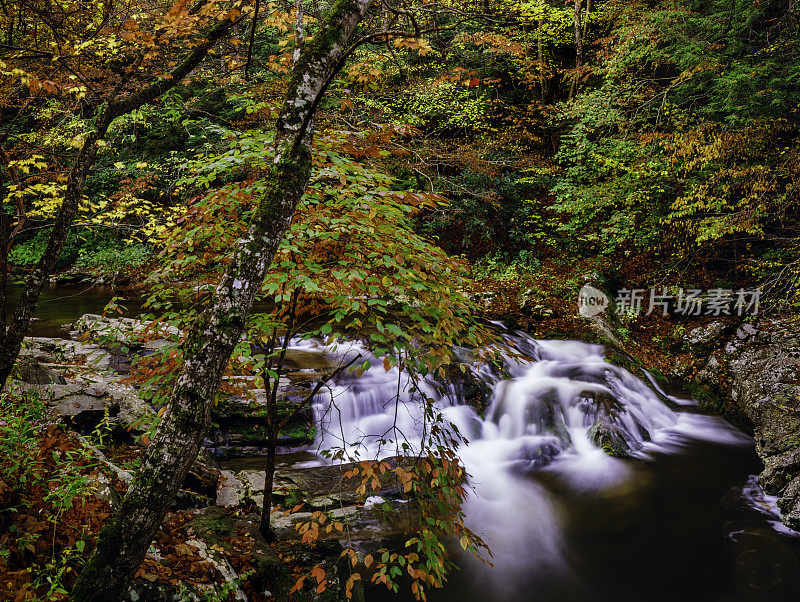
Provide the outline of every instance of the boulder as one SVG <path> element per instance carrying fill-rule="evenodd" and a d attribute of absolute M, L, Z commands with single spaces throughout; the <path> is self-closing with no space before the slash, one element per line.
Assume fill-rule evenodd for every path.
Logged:
<path fill-rule="evenodd" d="M 697 374 L 695 378 L 696 382 L 702 385 L 717 389 L 721 383 L 724 370 L 722 364 L 716 354 L 712 354 L 702 369 Z"/>
<path fill-rule="evenodd" d="M 107 369 L 111 363 L 111 357 L 109 353 L 98 345 L 63 339 L 40 337 L 26 337 L 23 342 L 22 348 L 20 352 L 20 358 L 31 358 L 45 364 L 51 364 L 71 367 L 80 369 L 103 370 Z"/>
<path fill-rule="evenodd" d="M 19 358 L 15 367 L 12 377 L 24 383 L 40 385 L 55 384 L 61 385 L 66 384 L 66 379 L 60 374 L 43 365 L 42 362 L 30 355 L 26 355 Z"/>
<path fill-rule="evenodd" d="M 191 527 L 196 536 L 196 541 L 202 542 L 206 546 L 206 550 L 221 550 L 232 555 L 242 553 L 234 548 L 234 541 L 247 542 L 247 561 L 255 572 L 254 576 L 249 579 L 250 583 L 265 592 L 269 592 L 268 597 L 275 596 L 280 599 L 284 597 L 292 583 L 289 573 L 278 555 L 272 550 L 259 531 L 259 515 L 234 516 L 227 514 L 223 508 L 210 507 L 201 511 L 191 523 Z"/>
<path fill-rule="evenodd" d="M 71 427 L 82 433 L 91 432 L 108 414 L 108 424 L 110 428 L 135 433 L 144 432 L 155 417 L 154 409 L 141 399 L 134 388 L 111 381 L 88 384 L 76 382 L 64 384 L 39 384 L 15 383 L 30 394 L 34 394 L 45 400 L 55 413 L 65 420 Z"/>
<path fill-rule="evenodd" d="M 528 289 L 520 293 L 519 302 L 519 307 L 521 312 L 528 317 L 538 319 L 547 318 L 553 316 L 553 310 L 548 308 L 541 303 L 542 297 L 542 292 L 537 289 Z"/>
<path fill-rule="evenodd" d="M 617 428 L 612 425 L 599 423 L 591 427 L 587 433 L 590 440 L 606 454 L 615 457 L 624 457 L 629 455 L 630 449 L 623 433 Z"/>
<path fill-rule="evenodd" d="M 83 339 L 94 341 L 109 349 L 121 349 L 144 348 L 154 351 L 172 343 L 169 339 L 180 335 L 180 330 L 173 326 L 160 325 L 160 333 L 165 338 L 157 338 L 147 331 L 152 322 L 128 318 L 112 318 L 95 314 L 84 314 L 73 325 L 74 332 Z"/>

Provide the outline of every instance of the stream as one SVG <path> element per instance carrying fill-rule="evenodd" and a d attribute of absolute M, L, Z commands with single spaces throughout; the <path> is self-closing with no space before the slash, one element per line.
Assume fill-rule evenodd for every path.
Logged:
<path fill-rule="evenodd" d="M 493 390 L 484 418 L 459 399 L 459 391 L 438 387 L 432 382 L 414 383 L 395 368 L 385 371 L 377 358 L 370 358 L 373 366 L 360 378 L 343 376 L 329 394 L 318 395 L 314 408 L 319 429 L 317 449 L 338 449 L 345 440 L 347 453 L 367 457 L 394 455 L 400 445 L 418 446 L 423 423 L 418 396 L 434 397 L 443 414 L 469 440 L 457 450 L 470 476 L 471 493 L 464 508 L 471 528 L 486 539 L 494 556 L 490 568 L 467 557 L 447 588 L 432 597 L 437 600 L 581 601 L 660 600 L 800 600 L 800 538 L 782 525 L 773 500 L 764 496 L 754 476 L 760 469 L 751 438 L 718 417 L 698 413 L 694 401 L 671 396 L 605 360 L 602 346 L 573 341 L 537 341 L 519 332 L 506 337 L 524 357 L 506 360 L 507 378 L 501 378 L 484 367 L 475 371 Z M 613 443 L 627 449 L 628 458 L 609 457 L 589 436 L 599 426 L 612 435 Z M 337 353 L 344 357 L 357 352 L 369 358 L 369 352 L 357 343 L 338 346 Z"/>
<path fill-rule="evenodd" d="M 358 343 L 341 344 L 333 351 L 314 341 L 295 342 L 298 349 L 341 356 L 360 352 L 375 366 L 360 377 L 345 375 L 315 399 L 313 409 L 318 426 L 314 451 L 341 449 L 364 458 L 395 455 L 398 446 L 418 447 L 423 426 L 419 395 L 433 397 L 441 413 L 468 439 L 457 450 L 470 476 L 471 492 L 465 506 L 469 526 L 486 539 L 494 555 L 492 568 L 463 557 L 462 567 L 444 590 L 432 593 L 431 599 L 444 601 L 542 601 L 546 602 L 695 600 L 728 602 L 800 600 L 800 536 L 781 525 L 773 499 L 762 494 L 754 475 L 761 471 L 751 438 L 720 418 L 698 412 L 693 401 L 662 392 L 654 381 L 648 382 L 605 360 L 603 347 L 574 341 L 538 341 L 520 333 L 508 333 L 508 341 L 522 357 L 506 357 L 502 375 L 486 366 L 473 366 L 473 373 L 492 393 L 483 417 L 463 401 L 462 391 L 430 381 L 414 382 L 394 367 L 387 371 Z M 88 312 L 99 313 L 109 296 L 106 291 L 56 288 L 42 294 L 31 336 L 67 336 L 61 326 Z M 625 452 L 625 457 L 611 457 L 599 445 Z M 384 599 L 385 590 L 369 591 L 369 600 Z M 302 465 L 326 462 L 306 453 Z M 135 316 L 136 302 L 127 305 Z"/>

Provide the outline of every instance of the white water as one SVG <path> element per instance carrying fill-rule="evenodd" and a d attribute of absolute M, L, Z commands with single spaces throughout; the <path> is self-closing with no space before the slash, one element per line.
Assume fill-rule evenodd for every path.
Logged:
<path fill-rule="evenodd" d="M 660 400 L 665 398 L 676 407 L 692 403 L 657 392 L 626 370 L 605 361 L 602 347 L 573 341 L 535 341 L 523 335 L 514 335 L 512 343 L 530 359 L 506 361 L 506 369 L 511 378 L 501 379 L 485 366 L 474 369 L 474 374 L 492 388 L 492 397 L 483 419 L 460 400 L 456 390 L 425 381 L 416 383 L 395 367 L 385 372 L 382 363 L 356 342 L 337 347 L 336 355 L 346 359 L 360 352 L 373 366 L 360 377 L 346 376 L 317 398 L 313 407 L 319 428 L 316 444 L 320 450 L 344 450 L 346 459 L 385 457 L 418 448 L 426 426 L 421 400 L 424 396 L 436 400 L 436 407 L 467 439 L 458 452 L 470 476 L 471 493 L 464 507 L 471 528 L 486 539 L 500 569 L 493 572 L 497 592 L 536 566 L 538 571 L 569 573 L 558 503 L 545 487 L 528 476 L 535 471 L 549 471 L 575 491 L 600 491 L 622 485 L 630 473 L 630 461 L 608 456 L 592 439 L 590 431 L 600 425 L 627 449 L 626 455 L 646 462 L 656 452 L 675 452 L 696 438 L 734 445 L 750 445 L 750 439 L 717 418 L 673 410 Z"/>

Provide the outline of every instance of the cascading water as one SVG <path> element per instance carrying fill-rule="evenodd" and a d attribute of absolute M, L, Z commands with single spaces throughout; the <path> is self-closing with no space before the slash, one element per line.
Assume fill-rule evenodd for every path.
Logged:
<path fill-rule="evenodd" d="M 469 442 L 461 451 L 469 456 L 468 448 L 481 447 L 484 455 L 491 449 L 496 465 L 516 472 L 539 469 L 558 458 L 560 470 L 575 471 L 587 470 L 580 482 L 583 487 L 617 477 L 624 468 L 607 454 L 646 457 L 648 452 L 680 445 L 681 435 L 747 443 L 747 438 L 721 421 L 703 415 L 678 413 L 663 403 L 661 397 L 676 405 L 689 405 L 693 402 L 668 396 L 652 382 L 658 393 L 626 370 L 605 361 L 602 346 L 573 341 L 538 341 L 516 334 L 512 343 L 530 356 L 525 359 L 507 359 L 505 368 L 510 378 L 500 378 L 485 367 L 474 370 L 476 376 L 494 389 L 483 420 L 451 385 L 446 391 L 430 380 L 417 380 L 393 367 L 386 371 L 377 367 L 382 363 L 357 342 L 337 345 L 337 353 L 343 360 L 359 355 L 374 366 L 360 377 L 353 374 L 343 376 L 315 400 L 314 411 L 319 430 L 315 447 L 321 450 L 345 449 L 347 458 L 386 456 L 417 446 L 424 427 L 422 398 L 434 398 L 445 419 L 454 424 Z M 312 341 L 303 344 L 321 351 L 325 348 Z"/>
<path fill-rule="evenodd" d="M 750 446 L 751 439 L 722 420 L 677 408 L 694 402 L 668 396 L 651 380 L 652 387 L 622 368 L 605 361 L 602 347 L 573 341 L 537 341 L 519 333 L 507 338 L 527 359 L 507 359 L 503 379 L 484 366 L 472 373 L 493 391 L 483 418 L 461 399 L 457 388 L 445 389 L 433 381 L 415 381 L 395 367 L 385 371 L 360 343 L 340 344 L 336 352 L 342 359 L 359 353 L 374 366 L 360 377 L 346 375 L 315 400 L 314 411 L 319 427 L 316 444 L 319 450 L 344 449 L 346 458 L 388 456 L 417 448 L 425 425 L 421 397 L 435 398 L 437 407 L 468 441 L 457 450 L 470 476 L 471 493 L 464 507 L 471 528 L 486 539 L 494 555 L 494 570 L 478 569 L 484 586 L 491 584 L 492 599 L 511 599 L 521 583 L 558 574 L 561 581 L 572 571 L 569 546 L 565 540 L 562 502 L 549 483 L 584 496 L 625 486 L 633 467 L 644 461 L 681 451 L 698 439 L 728 446 Z M 574 592 L 562 599 L 580 599 Z"/>

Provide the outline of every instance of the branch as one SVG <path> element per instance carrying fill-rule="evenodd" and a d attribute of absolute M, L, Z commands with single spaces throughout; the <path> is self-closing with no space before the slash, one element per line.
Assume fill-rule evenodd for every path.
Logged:
<path fill-rule="evenodd" d="M 186 77 L 206 56 L 211 48 L 242 18 L 232 19 L 227 16 L 209 32 L 205 41 L 197 46 L 182 63 L 178 65 L 169 73 L 145 88 L 109 105 L 105 118 L 109 123 L 120 116 L 154 100 L 169 90 Z"/>
<path fill-rule="evenodd" d="M 359 359 L 362 357 L 360 353 L 354 357 L 354 358 L 331 373 L 325 374 L 319 379 L 314 388 L 301 402 L 298 406 L 279 423 L 278 427 L 278 431 L 287 425 L 291 419 L 299 413 L 314 397 L 326 383 L 335 378 Z"/>
<path fill-rule="evenodd" d="M 109 461 L 105 455 L 96 447 L 91 444 L 86 438 L 81 435 L 76 433 L 76 436 L 81 442 L 85 446 L 96 456 L 99 461 L 111 469 L 118 478 L 127 484 L 133 480 L 133 475 L 128 471 L 123 469 Z"/>

